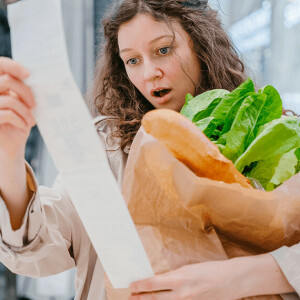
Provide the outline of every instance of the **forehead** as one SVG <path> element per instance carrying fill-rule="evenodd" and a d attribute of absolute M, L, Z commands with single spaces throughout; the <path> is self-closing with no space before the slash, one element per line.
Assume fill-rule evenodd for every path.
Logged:
<path fill-rule="evenodd" d="M 146 14 L 137 14 L 133 19 L 128 22 L 121 25 L 118 34 L 118 39 L 119 49 L 130 48 L 140 45 L 146 46 L 151 41 L 162 35 L 174 35 L 176 40 L 177 39 L 187 38 L 187 34 L 183 29 L 178 21 L 172 21 L 171 26 L 167 23 L 154 20 L 152 17 Z"/>

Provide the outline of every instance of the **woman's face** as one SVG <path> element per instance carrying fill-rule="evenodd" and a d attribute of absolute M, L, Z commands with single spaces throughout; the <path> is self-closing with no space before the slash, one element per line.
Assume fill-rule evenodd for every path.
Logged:
<path fill-rule="evenodd" d="M 172 22 L 173 31 L 163 22 L 155 21 L 151 16 L 144 14 L 139 14 L 128 22 L 121 25 L 118 34 L 118 42 L 120 54 L 125 66 L 129 79 L 151 104 L 156 108 L 165 108 L 180 111 L 185 102 L 185 95 L 190 92 L 193 96 L 200 81 L 200 68 L 198 60 L 195 53 L 192 48 L 189 36 L 183 29 L 179 22 Z"/>

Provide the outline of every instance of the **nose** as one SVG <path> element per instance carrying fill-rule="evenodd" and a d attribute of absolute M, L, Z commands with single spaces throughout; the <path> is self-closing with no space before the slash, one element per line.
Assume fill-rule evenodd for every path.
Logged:
<path fill-rule="evenodd" d="M 150 61 L 145 61 L 144 66 L 144 80 L 147 81 L 153 81 L 154 79 L 161 78 L 163 74 L 163 72 L 159 66 L 157 66 L 154 62 L 149 60 Z"/>

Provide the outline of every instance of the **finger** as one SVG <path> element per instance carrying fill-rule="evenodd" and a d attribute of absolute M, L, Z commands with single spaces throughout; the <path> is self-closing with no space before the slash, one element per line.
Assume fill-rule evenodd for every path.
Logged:
<path fill-rule="evenodd" d="M 3 74 L 5 75 L 0 76 L 0 94 L 3 93 L 7 93 L 8 90 L 11 90 L 16 93 L 21 100 L 29 107 L 31 108 L 35 107 L 35 102 L 33 94 L 30 88 L 21 81 L 14 78 L 7 74 Z"/>
<path fill-rule="evenodd" d="M 131 284 L 129 288 L 132 293 L 148 292 L 159 291 L 167 290 L 171 290 L 178 285 L 177 280 L 176 280 L 171 272 L 163 274 L 161 274 L 151 278 L 135 282 Z"/>
<path fill-rule="evenodd" d="M 0 111 L 0 125 L 9 124 L 13 126 L 23 130 L 27 128 L 27 125 L 22 118 L 21 118 L 13 112 L 10 110 L 4 110 Z"/>
<path fill-rule="evenodd" d="M 9 109 L 16 113 L 16 114 L 24 120 L 27 125 L 31 127 L 35 124 L 35 120 L 32 113 L 30 109 L 17 99 L 13 97 L 9 96 L 3 96 L 1 97 L 0 98 L 0 110 L 5 110 Z"/>
<path fill-rule="evenodd" d="M 131 295 L 128 299 L 129 300 L 170 300 L 179 299 L 177 294 L 174 293 L 176 292 L 170 291 L 161 291 L 163 292 L 149 293 L 139 294 L 135 295 Z"/>
<path fill-rule="evenodd" d="M 7 73 L 14 77 L 19 79 L 22 80 L 26 79 L 30 74 L 28 70 L 24 67 L 18 63 L 11 59 L 6 57 L 0 57 L 0 75 Z"/>

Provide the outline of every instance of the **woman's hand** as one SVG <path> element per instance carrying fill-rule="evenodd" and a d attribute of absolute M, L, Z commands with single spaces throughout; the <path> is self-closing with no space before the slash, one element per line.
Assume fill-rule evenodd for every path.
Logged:
<path fill-rule="evenodd" d="M 35 124 L 35 120 L 32 113 L 32 109 L 36 106 L 33 94 L 30 88 L 22 81 L 29 76 L 29 72 L 21 65 L 8 58 L 0 57 L 0 188 L 1 196 L 5 202 L 10 215 L 11 226 L 15 230 L 20 228 L 28 204 L 32 194 L 27 185 L 26 176 L 26 170 L 24 160 L 26 142 L 31 129 Z"/>
<path fill-rule="evenodd" d="M 130 290 L 133 294 L 128 298 L 131 300 L 179 300 L 183 299 L 187 300 L 212 299 L 217 300 L 232 299 L 236 299 L 232 293 L 233 291 L 232 280 L 234 277 L 234 273 L 229 270 L 226 264 L 227 261 L 212 261 L 197 264 L 187 265 L 176 270 L 164 274 L 158 275 L 152 278 L 135 282 L 130 285 Z"/>
<path fill-rule="evenodd" d="M 156 276 L 152 278 L 135 282 L 130 285 L 130 290 L 133 294 L 128 298 L 131 300 L 177 300 L 186 299 L 190 300 L 207 299 L 212 299 L 216 300 L 221 299 L 239 299 L 251 296 L 264 295 L 281 294 L 295 292 L 293 287 L 289 283 L 274 258 L 269 254 L 261 254 L 261 255 L 238 257 L 232 259 L 221 261 L 214 261 L 184 266 L 174 271 Z"/>
<path fill-rule="evenodd" d="M 0 57 L 0 162 L 6 159 L 14 159 L 24 157 L 25 145 L 31 129 L 35 124 L 35 120 L 32 113 L 32 110 L 35 106 L 35 101 L 31 89 L 22 81 L 29 76 L 29 72 L 22 66 L 16 62 L 8 58 Z"/>

